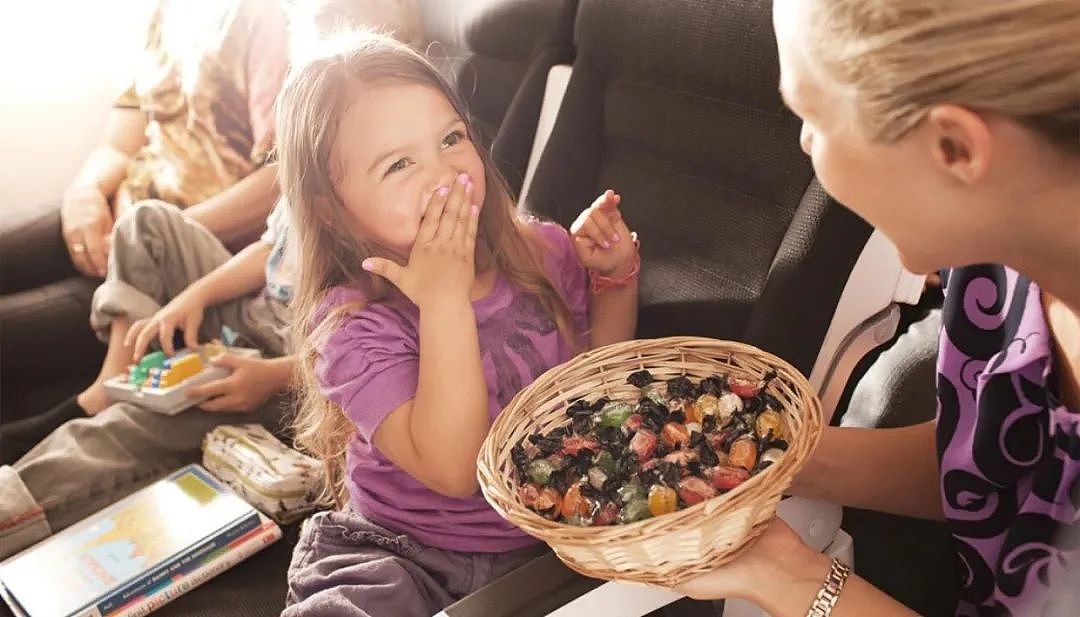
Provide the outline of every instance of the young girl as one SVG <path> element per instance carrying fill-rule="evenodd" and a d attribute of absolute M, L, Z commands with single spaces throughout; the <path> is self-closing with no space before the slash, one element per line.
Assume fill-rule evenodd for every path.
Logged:
<path fill-rule="evenodd" d="M 774 6 L 784 96 L 804 122 L 802 143 L 827 191 L 889 235 L 909 268 L 922 273 L 949 267 L 938 361 L 938 421 L 900 429 L 829 428 L 791 490 L 795 494 L 870 509 L 948 521 L 956 554 L 958 615 L 1074 616 L 1080 549 L 1080 124 L 1080 2 L 1063 0 L 776 0 Z M 779 520 L 737 561 L 680 588 L 700 598 L 745 597 L 779 617 L 911 615 L 911 611 L 808 547 Z"/>
<path fill-rule="evenodd" d="M 378 36 L 360 35 L 329 42 L 295 66 L 279 102 L 279 139 L 282 185 L 295 217 L 301 276 L 297 291 L 301 370 L 309 389 L 297 418 L 297 441 L 326 461 L 343 511 L 317 514 L 305 526 L 289 572 L 288 615 L 382 615 L 426 617 L 537 554 L 536 542 L 500 518 L 479 494 L 474 460 L 492 421 L 518 391 L 580 349 L 631 338 L 636 325 L 638 255 L 635 241 L 618 212 L 619 196 L 608 190 L 578 218 L 570 235 L 558 226 L 520 219 L 504 183 L 483 149 L 474 143 L 463 107 L 447 84 L 424 58 L 403 45 Z"/>

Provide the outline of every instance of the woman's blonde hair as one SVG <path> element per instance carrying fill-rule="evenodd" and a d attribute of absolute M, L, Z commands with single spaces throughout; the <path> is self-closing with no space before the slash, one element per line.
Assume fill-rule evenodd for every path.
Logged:
<path fill-rule="evenodd" d="M 934 104 L 954 103 L 976 111 L 1000 114 L 1018 120 L 1073 154 L 1080 154 L 1080 3 L 1076 0 L 812 0 L 811 46 L 830 76 L 852 89 L 857 100 L 861 124 L 876 141 L 894 142 L 905 136 L 921 122 Z"/>
<path fill-rule="evenodd" d="M 317 313 L 327 291 L 338 285 L 361 289 L 366 303 L 386 299 L 389 282 L 360 269 L 362 261 L 369 256 L 393 257 L 387 250 L 371 241 L 353 235 L 350 217 L 334 187 L 342 171 L 332 155 L 341 120 L 350 103 L 354 86 L 381 83 L 422 84 L 436 89 L 446 96 L 467 126 L 470 139 L 476 138 L 463 105 L 451 87 L 427 59 L 409 47 L 390 38 L 372 33 L 353 33 L 326 40 L 307 50 L 308 56 L 294 64 L 281 93 L 278 106 L 278 136 L 279 182 L 292 216 L 299 278 L 293 303 L 295 318 L 294 337 L 299 360 L 299 406 L 294 424 L 296 444 L 324 461 L 329 481 L 327 497 L 341 506 L 344 502 L 344 454 L 355 429 L 342 410 L 320 396 L 314 366 L 320 347 L 347 311 L 363 309 L 362 302 L 338 308 L 327 315 Z M 560 293 L 545 273 L 541 251 L 545 248 L 518 215 L 511 193 L 485 149 L 475 145 L 486 169 L 486 195 L 481 211 L 477 241 L 477 270 L 497 269 L 513 286 L 536 297 L 555 322 L 562 337 L 574 348 L 578 343 L 570 310 Z"/>

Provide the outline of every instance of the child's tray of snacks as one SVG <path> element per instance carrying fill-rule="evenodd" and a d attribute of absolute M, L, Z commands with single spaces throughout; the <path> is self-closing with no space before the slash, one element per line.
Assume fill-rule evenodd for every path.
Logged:
<path fill-rule="evenodd" d="M 695 336 L 622 342 L 586 353 L 546 373 L 516 396 L 495 421 L 478 457 L 478 476 L 484 496 L 503 517 L 548 544 L 569 567 L 589 577 L 673 586 L 729 562 L 770 523 L 784 491 L 816 446 L 824 425 L 820 403 L 805 377 L 784 361 L 749 345 Z"/>
<path fill-rule="evenodd" d="M 224 378 L 231 374 L 231 370 L 213 364 L 212 360 L 219 355 L 227 353 L 250 357 L 261 357 L 258 349 L 228 347 L 215 341 L 200 346 L 195 349 L 182 349 L 170 357 L 160 350 L 144 355 L 139 362 L 128 367 L 128 371 L 106 381 L 104 387 L 112 400 L 132 403 L 168 415 L 174 415 L 203 401 L 209 397 L 191 398 L 186 392 L 193 386 Z"/>

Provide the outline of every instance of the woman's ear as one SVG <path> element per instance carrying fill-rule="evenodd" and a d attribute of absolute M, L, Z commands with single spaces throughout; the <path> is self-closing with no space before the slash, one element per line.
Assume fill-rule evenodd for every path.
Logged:
<path fill-rule="evenodd" d="M 993 142 L 991 129 L 987 121 L 979 114 L 961 106 L 948 104 L 932 107 L 927 117 L 928 127 L 930 131 L 932 154 L 940 169 L 964 184 L 975 184 L 985 176 L 993 154 Z"/>

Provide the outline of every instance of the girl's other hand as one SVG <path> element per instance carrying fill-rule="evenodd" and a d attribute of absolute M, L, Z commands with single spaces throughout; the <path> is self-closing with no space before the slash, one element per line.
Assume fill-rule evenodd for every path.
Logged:
<path fill-rule="evenodd" d="M 387 279 L 421 309 L 439 306 L 449 301 L 468 300 L 475 277 L 475 247 L 479 216 L 479 206 L 472 203 L 474 185 L 467 175 L 460 174 L 452 187 L 442 187 L 433 194 L 426 210 L 406 266 L 386 259 L 374 257 L 366 259 L 363 264 L 364 269 Z"/>
<path fill-rule="evenodd" d="M 247 413 L 255 411 L 274 395 L 288 388 L 291 377 L 291 366 L 280 359 L 252 358 L 226 353 L 215 358 L 211 361 L 213 365 L 233 370 L 229 376 L 190 388 L 187 393 L 188 397 L 195 398 L 206 396 L 212 397 L 198 406 L 206 412 Z"/>
<path fill-rule="evenodd" d="M 618 208 L 622 197 L 610 188 L 596 199 L 591 206 L 583 211 L 571 226 L 571 233 L 579 260 L 587 269 L 592 270 L 604 276 L 618 277 L 628 275 L 633 268 L 637 251 L 632 234 L 625 223 Z"/>

